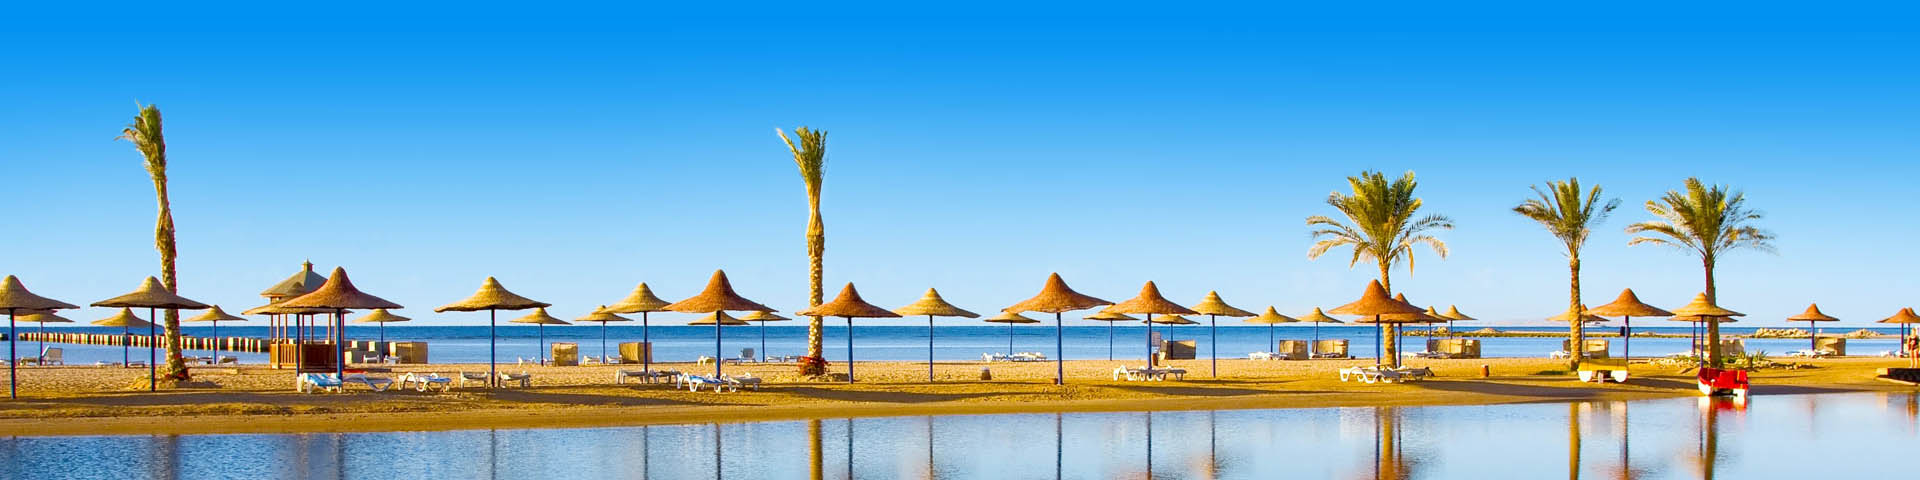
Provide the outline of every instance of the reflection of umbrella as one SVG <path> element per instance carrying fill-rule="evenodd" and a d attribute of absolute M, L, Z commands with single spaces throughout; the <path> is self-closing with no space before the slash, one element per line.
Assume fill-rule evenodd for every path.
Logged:
<path fill-rule="evenodd" d="M 1442 318 L 1447 319 L 1449 337 L 1454 336 L 1454 329 L 1453 322 L 1460 321 L 1473 321 L 1478 319 L 1466 315 L 1460 312 L 1455 305 L 1450 305 L 1449 310 L 1439 315 Z"/>
<path fill-rule="evenodd" d="M 1208 315 L 1210 319 L 1210 338 L 1211 376 L 1217 377 L 1217 347 L 1218 343 L 1217 330 L 1217 316 L 1240 317 L 1254 317 L 1254 313 L 1230 306 L 1224 302 L 1216 292 L 1210 291 L 1200 303 L 1191 308 L 1198 313 Z"/>
<path fill-rule="evenodd" d="M 44 329 L 46 323 L 73 323 L 72 320 L 53 314 L 51 310 L 34 310 L 30 313 L 19 315 L 18 321 L 34 323 L 38 324 L 39 340 L 39 352 L 38 357 L 44 358 L 47 351 L 45 344 L 46 340 Z"/>
<path fill-rule="evenodd" d="M 540 365 L 545 365 L 544 355 L 549 349 L 544 339 L 544 325 L 571 325 L 570 323 L 550 315 L 545 310 L 543 306 L 528 314 L 510 321 L 509 323 L 536 324 L 538 333 L 539 343 L 537 359 Z"/>
<path fill-rule="evenodd" d="M 1920 315 L 1917 315 L 1911 307 L 1901 309 L 1894 315 L 1877 322 L 1881 323 L 1900 324 L 1901 332 L 1901 342 L 1900 349 L 1907 351 L 1910 359 L 1910 365 L 1920 368 L 1920 355 L 1916 355 L 1915 351 L 1906 348 L 1906 342 L 1908 341 L 1910 324 L 1920 323 Z"/>
<path fill-rule="evenodd" d="M 384 327 L 385 323 L 403 322 L 410 321 L 410 318 L 393 314 L 386 309 L 382 308 L 378 309 L 374 309 L 362 317 L 354 321 L 357 323 L 374 323 L 378 325 L 379 337 L 379 343 L 385 345 L 384 334 Z M 387 349 L 383 348 L 380 352 L 381 357 L 384 361 L 387 355 Z"/>
<path fill-rule="evenodd" d="M 152 328 L 152 323 L 137 317 L 127 308 L 123 308 L 117 313 L 109 317 L 91 322 L 92 325 L 109 327 L 118 326 L 123 328 L 123 361 L 122 366 L 130 366 L 130 328 Z"/>
<path fill-rule="evenodd" d="M 938 316 L 972 318 L 978 318 L 978 314 L 962 309 L 945 301 L 934 288 L 929 288 L 925 295 L 920 299 L 913 303 L 895 310 L 894 313 L 904 316 L 915 316 L 924 315 L 928 316 L 929 348 L 928 364 L 929 382 L 934 381 L 933 361 L 934 351 L 934 330 L 933 317 Z"/>
<path fill-rule="evenodd" d="M 796 312 L 797 315 L 821 317 L 837 316 L 845 318 L 848 326 L 848 356 L 849 384 L 854 381 L 853 366 L 854 362 L 853 347 L 853 318 L 899 318 L 901 315 L 866 302 L 859 295 L 854 285 L 850 281 L 833 301 Z"/>
<path fill-rule="evenodd" d="M 1014 329 L 1013 324 L 1033 324 L 1042 322 L 1015 313 L 1007 312 L 1001 312 L 1003 313 L 984 319 L 984 321 L 994 323 L 1003 323 L 1008 324 L 1009 343 L 1008 344 L 1008 354 L 1010 357 L 1013 353 Z"/>
<path fill-rule="evenodd" d="M 1086 320 L 1093 320 L 1106 322 L 1109 327 L 1109 360 L 1113 359 L 1114 346 L 1113 337 L 1113 324 L 1117 322 L 1130 321 L 1139 321 L 1141 319 L 1124 314 L 1103 310 L 1094 314 L 1081 317 Z"/>
<path fill-rule="evenodd" d="M 1085 309 L 1113 303 L 1101 299 L 1081 294 L 1068 287 L 1056 272 L 1049 276 L 1041 291 L 1036 296 L 1008 307 L 1002 311 L 1018 314 L 1024 312 L 1032 311 L 1056 314 L 1056 356 L 1061 357 L 1056 360 L 1056 384 L 1064 384 L 1064 336 L 1061 312 Z"/>
<path fill-rule="evenodd" d="M 497 310 L 521 310 L 533 308 L 541 308 L 552 306 L 547 303 L 533 300 L 507 291 L 494 277 L 488 276 L 478 291 L 466 299 L 436 308 L 435 312 L 459 311 L 470 312 L 485 310 L 489 312 L 489 370 L 488 381 L 490 386 L 498 385 L 497 362 Z"/>
<path fill-rule="evenodd" d="M 328 308 L 334 311 L 335 352 L 336 376 L 344 378 L 345 355 L 344 312 L 349 309 L 366 310 L 379 308 L 392 309 L 401 309 L 401 305 L 386 300 L 357 290 L 343 268 L 336 267 L 322 286 L 312 292 L 282 302 L 281 306 L 289 308 Z"/>
<path fill-rule="evenodd" d="M 1630 366 L 1632 357 L 1630 348 L 1631 332 L 1631 317 L 1670 317 L 1673 313 L 1641 302 L 1631 289 L 1625 289 L 1613 302 L 1589 310 L 1588 313 L 1601 316 L 1618 316 L 1623 317 L 1623 355 L 1626 360 L 1626 364 Z"/>
<path fill-rule="evenodd" d="M 692 297 L 661 307 L 663 310 L 685 313 L 714 313 L 728 311 L 775 311 L 773 309 L 742 297 L 735 293 L 723 270 L 716 270 L 709 282 L 702 292 Z M 715 322 L 715 377 L 722 375 L 720 322 Z"/>
<path fill-rule="evenodd" d="M 642 317 L 643 339 L 642 343 L 645 347 L 645 351 L 640 353 L 643 364 L 643 371 L 650 373 L 651 345 L 649 335 L 649 322 L 648 313 L 653 312 L 664 311 L 669 303 L 655 295 L 646 283 L 642 282 L 626 298 L 604 308 L 611 313 L 624 314 L 640 313 Z"/>
<path fill-rule="evenodd" d="M 164 287 L 158 279 L 150 276 L 133 292 L 91 304 L 98 307 L 149 308 L 149 318 L 155 318 L 155 311 L 160 308 L 197 310 L 208 308 L 208 305 L 178 296 Z M 149 341 L 150 357 L 149 364 L 150 376 L 150 391 L 157 390 L 157 341 Z M 149 323 L 149 338 L 157 340 L 156 326 Z"/>
<path fill-rule="evenodd" d="M 602 357 L 603 361 L 609 358 L 607 354 L 607 324 L 610 322 L 621 322 L 632 321 L 631 319 L 614 314 L 607 311 L 608 307 L 603 305 L 586 315 L 575 319 L 575 321 L 582 322 L 596 322 L 602 325 L 603 340 L 602 341 Z"/>
<path fill-rule="evenodd" d="M 1827 322 L 1838 321 L 1839 319 L 1825 314 L 1819 310 L 1817 304 L 1811 304 L 1804 312 L 1787 318 L 1790 321 L 1805 321 L 1809 322 L 1810 345 L 1809 352 L 1817 348 L 1817 338 L 1818 334 L 1816 322 Z"/>
<path fill-rule="evenodd" d="M 218 335 L 218 323 L 224 321 L 243 321 L 247 319 L 227 314 L 217 305 L 213 305 L 207 311 L 194 317 L 182 320 L 186 322 L 207 322 L 212 324 L 212 337 L 214 345 L 212 353 L 213 363 L 217 365 L 220 361 L 219 349 L 220 339 Z"/>
<path fill-rule="evenodd" d="M 759 354 L 761 359 L 768 358 L 768 353 L 766 343 L 766 323 L 774 321 L 787 321 L 792 319 L 778 315 L 771 312 L 761 311 L 755 311 L 738 318 L 741 320 L 749 322 L 757 322 L 760 326 L 761 346 Z"/>
<path fill-rule="evenodd" d="M 1325 314 L 1320 307 L 1315 307 L 1312 312 L 1299 318 L 1301 322 L 1309 322 L 1313 324 L 1314 342 L 1310 347 L 1310 353 L 1317 356 L 1317 344 L 1320 339 L 1319 332 L 1319 325 L 1322 323 L 1342 324 L 1342 321 L 1331 317 Z"/>
<path fill-rule="evenodd" d="M 1423 309 L 1389 298 L 1379 280 L 1372 280 L 1360 299 L 1332 310 L 1333 314 L 1372 316 L 1371 320 L 1366 318 L 1355 321 L 1359 323 L 1367 323 L 1386 324 L 1408 322 L 1421 322 L 1426 320 L 1419 320 L 1412 316 L 1399 317 L 1409 320 L 1389 320 L 1386 316 L 1390 314 L 1419 314 L 1424 317 Z M 1376 362 L 1385 361 L 1385 354 L 1382 347 L 1385 335 L 1376 335 Z M 1396 347 L 1395 356 L 1392 366 L 1399 367 L 1398 350 Z"/>
<path fill-rule="evenodd" d="M 0 307 L 7 310 L 9 321 L 8 339 L 9 343 L 9 368 L 10 398 L 17 398 L 17 358 L 15 352 L 15 313 L 19 310 L 42 310 L 47 311 L 78 308 L 77 306 L 39 296 L 29 292 L 15 276 L 7 275 L 0 283 Z"/>
<path fill-rule="evenodd" d="M 1273 306 L 1268 306 L 1264 312 L 1257 316 L 1245 320 L 1246 323 L 1257 324 L 1265 324 L 1269 326 L 1269 348 L 1273 351 L 1277 352 L 1277 342 L 1274 335 L 1274 326 L 1281 323 L 1296 323 L 1301 321 L 1278 313 Z"/>
<path fill-rule="evenodd" d="M 1165 299 L 1158 290 L 1154 282 L 1148 280 L 1136 297 L 1116 304 L 1105 310 L 1121 313 L 1146 315 L 1147 331 L 1146 339 L 1147 345 L 1147 361 L 1149 366 L 1156 365 L 1156 360 L 1153 355 L 1152 334 L 1154 321 L 1153 314 L 1175 315 L 1188 314 L 1198 314 L 1198 312 Z"/>
<path fill-rule="evenodd" d="M 1732 322 L 1734 316 L 1744 316 L 1744 314 L 1719 307 L 1708 300 L 1704 293 L 1698 293 L 1692 301 L 1678 309 L 1671 311 L 1675 316 L 1673 320 L 1703 323 L 1707 325 L 1708 349 L 1708 365 L 1716 367 L 1720 366 L 1719 351 L 1719 323 Z"/>

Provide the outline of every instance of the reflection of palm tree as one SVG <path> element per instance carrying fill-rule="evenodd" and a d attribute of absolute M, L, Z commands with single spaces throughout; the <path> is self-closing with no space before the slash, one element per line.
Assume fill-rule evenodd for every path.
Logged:
<path fill-rule="evenodd" d="M 824 479 L 823 462 L 823 454 L 822 427 L 820 419 L 809 419 L 807 423 L 809 454 L 810 478 L 814 480 L 820 480 Z"/>
<path fill-rule="evenodd" d="M 1582 403 L 1569 403 L 1568 422 L 1568 480 L 1575 480 L 1579 479 L 1581 446 L 1580 414 L 1579 410 Z"/>

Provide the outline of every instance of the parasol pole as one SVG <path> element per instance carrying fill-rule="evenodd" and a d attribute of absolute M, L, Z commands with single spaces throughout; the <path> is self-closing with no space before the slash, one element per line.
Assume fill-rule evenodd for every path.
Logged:
<path fill-rule="evenodd" d="M 928 380 L 930 383 L 934 381 L 934 369 L 933 365 L 934 359 L 934 315 L 928 314 L 928 330 L 929 334 L 928 345 Z M 762 325 L 764 329 L 764 321 Z"/>
<path fill-rule="evenodd" d="M 1064 345 L 1063 334 L 1062 313 L 1056 311 L 1056 376 L 1055 385 L 1064 385 Z"/>
<path fill-rule="evenodd" d="M 848 329 L 847 336 L 848 350 L 848 383 L 854 383 L 855 379 L 854 372 L 854 361 L 853 340 L 854 334 L 852 317 L 845 317 Z"/>

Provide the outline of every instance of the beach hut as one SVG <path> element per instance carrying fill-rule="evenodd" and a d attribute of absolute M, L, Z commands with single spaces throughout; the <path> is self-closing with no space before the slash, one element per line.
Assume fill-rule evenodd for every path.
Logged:
<path fill-rule="evenodd" d="M 39 341 L 38 358 L 43 360 L 47 353 L 45 327 L 46 323 L 75 323 L 71 320 L 54 314 L 52 310 L 24 310 L 16 312 L 19 321 L 37 324 Z"/>
<path fill-rule="evenodd" d="M 1477 319 L 1461 313 L 1455 305 L 1450 305 L 1449 310 L 1438 316 L 1447 320 L 1448 333 L 1450 338 L 1455 336 L 1455 332 L 1453 323 L 1457 321 L 1475 321 Z"/>
<path fill-rule="evenodd" d="M 510 320 L 510 323 L 529 324 L 536 325 L 539 344 L 537 358 L 538 364 L 545 365 L 545 355 L 549 347 L 544 338 L 544 325 L 571 325 L 571 323 L 552 316 L 545 311 L 544 307 L 539 307 L 529 314 Z"/>
<path fill-rule="evenodd" d="M 306 342 L 306 323 L 310 322 L 312 315 L 329 312 L 323 309 L 292 309 L 268 308 L 286 299 L 300 296 L 318 289 L 327 279 L 314 271 L 314 265 L 309 261 L 303 261 L 300 270 L 260 293 L 267 301 L 267 305 L 244 311 L 242 315 L 269 315 L 269 326 L 270 360 L 277 368 L 281 363 L 278 359 L 292 359 L 297 370 L 297 363 L 303 358 L 300 345 Z M 284 344 L 292 344 L 287 347 L 280 347 Z"/>
<path fill-rule="evenodd" d="M 1319 325 L 1323 323 L 1341 324 L 1345 322 L 1329 316 L 1324 313 L 1320 307 L 1315 307 L 1311 313 L 1297 318 L 1301 321 L 1311 323 L 1313 327 L 1314 342 L 1310 346 L 1311 348 L 1310 355 L 1317 356 L 1319 353 L 1317 349 L 1320 338 L 1319 331 Z"/>
<path fill-rule="evenodd" d="M 1671 312 L 1675 315 L 1672 320 L 1696 322 L 1707 324 L 1707 365 L 1717 368 L 1721 365 L 1720 344 L 1718 324 L 1734 321 L 1732 317 L 1745 315 L 1718 306 L 1709 301 L 1703 293 L 1699 293 L 1687 304 Z"/>
<path fill-rule="evenodd" d="M 1135 317 L 1103 309 L 1103 310 L 1091 315 L 1084 316 L 1083 319 L 1088 320 L 1101 321 L 1108 324 L 1109 338 L 1109 360 L 1114 359 L 1114 323 L 1121 322 L 1140 321 L 1140 319 Z"/>
<path fill-rule="evenodd" d="M 123 346 L 123 366 L 130 367 L 130 347 L 131 343 L 130 329 L 135 328 L 152 328 L 152 323 L 139 318 L 132 313 L 129 308 L 121 308 L 119 312 L 106 318 L 89 322 L 93 325 L 107 327 L 121 326 L 123 330 L 122 342 Z"/>
<path fill-rule="evenodd" d="M 1031 311 L 1056 314 L 1056 384 L 1064 384 L 1064 335 L 1062 317 L 1062 312 L 1080 310 L 1113 303 L 1101 299 L 1081 294 L 1068 287 L 1057 273 L 1052 273 L 1043 285 L 1042 290 L 1035 296 L 1006 308 L 1002 311 L 1017 314 Z"/>
<path fill-rule="evenodd" d="M 628 314 L 639 313 L 641 317 L 643 338 L 640 355 L 643 366 L 643 372 L 650 374 L 650 362 L 652 354 L 649 327 L 649 313 L 664 311 L 670 303 L 656 296 L 647 284 L 642 282 L 626 297 L 615 303 L 604 307 L 608 312 L 616 314 Z"/>
<path fill-rule="evenodd" d="M 1224 316 L 1232 318 L 1251 317 L 1257 316 L 1254 313 L 1231 306 L 1223 301 L 1216 291 L 1209 291 L 1202 301 L 1190 308 L 1200 314 L 1209 315 L 1210 342 L 1210 376 L 1217 377 L 1218 369 L 1218 354 L 1217 317 Z"/>
<path fill-rule="evenodd" d="M 1389 297 L 1378 280 L 1372 280 L 1359 299 L 1353 302 L 1331 310 L 1330 313 L 1368 317 L 1356 320 L 1356 323 L 1389 324 L 1426 322 L 1423 309 Z M 1386 353 L 1383 345 L 1385 335 L 1376 335 L 1376 362 L 1386 362 Z M 1396 348 L 1391 366 L 1400 367 L 1397 348 Z"/>
<path fill-rule="evenodd" d="M 200 315 L 181 320 L 185 322 L 210 323 L 212 327 L 211 338 L 213 342 L 212 357 L 212 364 L 216 365 L 220 364 L 220 352 L 219 347 L 221 340 L 218 334 L 218 328 L 219 322 L 245 322 L 245 318 L 231 315 L 226 313 L 217 304 L 212 306 Z"/>
<path fill-rule="evenodd" d="M 1900 333 L 1899 350 L 1905 352 L 1910 360 L 1910 366 L 1920 368 L 1920 355 L 1916 355 L 1915 351 L 1907 346 L 1909 340 L 1911 324 L 1920 323 L 1920 315 L 1916 315 L 1912 307 L 1903 308 L 1892 316 L 1878 321 L 1878 323 L 1900 324 Z"/>
<path fill-rule="evenodd" d="M 435 308 L 435 313 L 449 311 L 472 312 L 485 310 L 489 312 L 489 369 L 488 378 L 489 386 L 497 386 L 499 382 L 497 367 L 497 310 L 520 310 L 549 307 L 551 304 L 530 299 L 506 290 L 494 277 L 489 276 L 483 281 L 483 285 L 471 296 L 463 300 Z"/>
<path fill-rule="evenodd" d="M 934 316 L 948 317 L 979 318 L 978 314 L 957 307 L 944 300 L 934 288 L 930 288 L 921 298 L 913 303 L 895 310 L 894 313 L 904 316 L 915 316 L 926 315 L 928 320 L 928 382 L 934 382 Z"/>
<path fill-rule="evenodd" d="M 853 318 L 900 318 L 901 315 L 864 301 L 850 281 L 832 301 L 796 312 L 797 315 L 824 317 L 843 317 L 847 323 L 848 358 L 847 362 L 849 383 L 854 383 Z"/>
<path fill-rule="evenodd" d="M 759 324 L 760 342 L 759 358 L 764 359 L 769 357 L 766 345 L 766 325 L 768 322 L 792 320 L 790 318 L 778 315 L 772 312 L 760 311 L 754 311 L 740 317 L 738 319 Z"/>
<path fill-rule="evenodd" d="M 1296 323 L 1301 321 L 1278 313 L 1273 306 L 1268 306 L 1264 312 L 1256 316 L 1247 319 L 1243 322 L 1251 324 L 1264 324 L 1269 326 L 1269 351 L 1276 352 L 1278 351 L 1274 328 L 1277 324 L 1288 323 Z"/>
<path fill-rule="evenodd" d="M 983 320 L 992 323 L 1003 323 L 1008 325 L 1008 350 L 1007 354 L 1010 358 L 1014 353 L 1013 350 L 1014 334 L 1013 325 L 1018 324 L 1034 324 L 1041 323 L 1040 321 L 1026 317 L 1016 313 L 1007 312 L 1003 312 L 999 314 Z"/>
<path fill-rule="evenodd" d="M 15 331 L 16 313 L 23 310 L 44 311 L 50 312 L 55 310 L 79 308 L 74 305 L 33 294 L 13 274 L 0 279 L 0 307 L 7 311 L 9 319 L 8 341 L 9 345 L 9 390 L 10 398 L 17 398 L 17 358 L 15 348 L 17 336 Z"/>
<path fill-rule="evenodd" d="M 1810 305 L 1806 310 L 1799 314 L 1787 318 L 1788 321 L 1805 321 L 1809 323 L 1809 330 L 1810 341 L 1809 353 L 1818 349 L 1818 331 L 1816 326 L 1818 322 L 1830 322 L 1837 321 L 1840 319 L 1829 316 L 1820 311 L 1816 303 Z"/>
<path fill-rule="evenodd" d="M 617 315 L 608 311 L 608 306 L 602 305 L 588 314 L 574 320 L 578 322 L 585 322 L 600 323 L 602 327 L 602 361 L 606 363 L 614 363 L 608 355 L 607 342 L 607 324 L 613 322 L 627 322 L 632 320 L 628 318 Z"/>
<path fill-rule="evenodd" d="M 312 292 L 283 301 L 279 306 L 292 309 L 305 308 L 332 309 L 334 318 L 330 331 L 333 336 L 334 347 L 333 360 L 336 378 L 344 378 L 345 356 L 344 314 L 346 310 L 397 309 L 403 308 L 401 305 L 358 290 L 353 284 L 343 268 L 335 267 L 326 282 Z"/>
<path fill-rule="evenodd" d="M 1146 316 L 1147 333 L 1145 337 L 1147 363 L 1150 368 L 1156 364 L 1152 339 L 1153 324 L 1162 322 L 1154 322 L 1154 314 L 1175 315 L 1198 314 L 1198 312 L 1168 300 L 1162 296 L 1154 282 L 1148 281 L 1143 286 L 1139 294 L 1135 297 L 1115 304 L 1105 310 L 1128 314 L 1142 314 Z"/>
<path fill-rule="evenodd" d="M 761 311 L 774 312 L 774 309 L 742 297 L 735 292 L 723 270 L 716 270 L 703 291 L 692 297 L 662 307 L 663 310 L 684 313 L 716 313 L 728 311 Z M 721 347 L 721 322 L 715 322 L 715 377 L 722 376 Z"/>
<path fill-rule="evenodd" d="M 1632 359 L 1630 347 L 1631 343 L 1631 317 L 1669 317 L 1673 315 L 1671 312 L 1643 303 L 1631 289 L 1623 289 L 1622 293 L 1612 302 L 1589 310 L 1588 313 L 1600 316 L 1618 316 L 1623 318 L 1623 356 L 1629 369 Z"/>
<path fill-rule="evenodd" d="M 149 276 L 134 292 L 97 302 L 91 306 L 104 307 L 137 308 L 149 308 L 149 318 L 155 318 L 156 311 L 163 308 L 173 310 L 197 310 L 209 308 L 208 305 L 179 296 L 166 289 L 157 278 Z M 149 338 L 154 339 L 149 345 L 150 355 L 149 363 L 150 377 L 150 391 L 157 391 L 157 352 L 158 336 L 153 322 L 149 322 Z"/>

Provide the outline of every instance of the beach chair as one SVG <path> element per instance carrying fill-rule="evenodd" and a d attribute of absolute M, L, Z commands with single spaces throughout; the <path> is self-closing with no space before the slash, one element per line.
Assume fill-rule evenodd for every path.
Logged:
<path fill-rule="evenodd" d="M 717 393 L 725 391 L 733 391 L 737 392 L 738 388 L 733 383 L 723 380 L 698 375 L 686 374 L 682 374 L 676 377 L 676 386 L 685 385 L 692 392 L 698 392 L 702 386 L 709 387 L 710 391 Z"/>
<path fill-rule="evenodd" d="M 443 392 L 449 391 L 452 386 L 453 378 L 441 376 L 436 373 L 405 373 L 400 380 L 400 389 L 413 388 L 420 392 L 426 392 L 437 386 Z"/>
<path fill-rule="evenodd" d="M 323 390 L 339 393 L 344 390 L 342 382 L 332 374 L 306 373 L 296 375 L 297 391 L 301 393 L 310 393 Z"/>
<path fill-rule="evenodd" d="M 378 377 L 370 377 L 365 374 L 348 374 L 339 382 L 343 385 L 346 383 L 358 383 L 366 385 L 375 392 L 384 392 L 394 384 L 393 380 L 388 378 Z"/>
<path fill-rule="evenodd" d="M 215 364 L 238 364 L 238 358 L 233 356 L 221 356 Z"/>
<path fill-rule="evenodd" d="M 1359 366 L 1343 368 L 1338 373 L 1341 382 L 1356 381 L 1367 384 L 1383 383 L 1397 383 L 1407 374 L 1402 371 L 1382 365 L 1375 365 L 1371 366 Z"/>
<path fill-rule="evenodd" d="M 48 347 L 42 352 L 40 356 L 30 357 L 24 357 L 18 360 L 21 364 L 46 365 L 64 365 L 63 358 L 63 349 L 54 347 Z"/>
<path fill-rule="evenodd" d="M 1397 381 L 1420 381 L 1435 376 L 1435 374 L 1430 367 L 1407 367 L 1403 366 L 1392 370 L 1397 374 Z"/>
<path fill-rule="evenodd" d="M 734 387 L 736 391 L 743 387 L 752 389 L 757 391 L 763 380 L 749 372 L 736 375 L 727 375 L 722 377 L 722 379 L 731 383 Z"/>
<path fill-rule="evenodd" d="M 469 382 L 478 383 L 483 386 L 489 385 L 489 375 L 484 372 L 465 372 L 463 370 L 460 374 L 459 387 L 466 387 Z"/>
<path fill-rule="evenodd" d="M 1623 383 L 1629 378 L 1627 363 L 1624 359 L 1587 359 L 1580 362 L 1578 377 L 1584 382 L 1593 382 L 1604 383 L 1608 381 Z"/>
<path fill-rule="evenodd" d="M 736 364 L 745 363 L 758 363 L 754 348 L 743 348 L 738 358 L 727 359 L 728 362 Z"/>
<path fill-rule="evenodd" d="M 1282 359 L 1282 357 L 1278 354 L 1271 352 L 1253 352 L 1248 354 L 1249 360 L 1266 361 Z"/>
<path fill-rule="evenodd" d="M 498 377 L 503 387 L 510 383 L 518 383 L 521 388 L 526 388 L 531 386 L 531 381 L 532 375 L 524 372 L 518 374 L 514 374 L 505 372 L 500 372 Z"/>
<path fill-rule="evenodd" d="M 616 383 L 624 385 L 628 378 L 637 379 L 645 383 L 655 383 L 656 378 L 665 381 L 673 381 L 681 372 L 669 370 L 653 370 L 649 371 L 639 370 L 617 370 L 614 376 Z"/>

